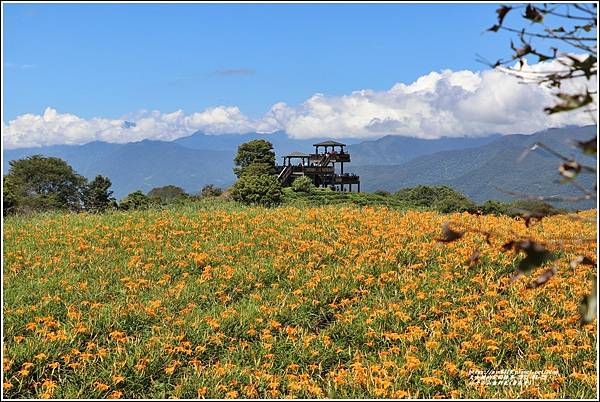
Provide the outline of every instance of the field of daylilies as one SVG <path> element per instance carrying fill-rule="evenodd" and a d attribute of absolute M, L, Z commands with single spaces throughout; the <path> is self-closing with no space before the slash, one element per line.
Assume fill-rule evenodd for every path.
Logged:
<path fill-rule="evenodd" d="M 526 227 L 522 219 L 355 206 L 252 208 L 224 204 L 209 206 L 186 205 L 168 209 L 102 214 L 46 214 L 25 218 L 9 218 L 4 221 L 3 308 L 3 396 L 9 398 L 444 398 L 593 398 L 596 394 L 596 322 L 580 325 L 579 300 L 590 291 L 593 266 L 568 264 L 580 254 L 596 260 L 595 211 L 550 217 Z M 524 255 L 500 250 L 503 244 L 518 237 L 545 244 L 559 258 L 510 283 L 511 275 Z M 527 384 L 472 384 L 469 377 L 474 370 L 549 370 L 554 374 Z M 448 220 L 454 228 L 473 229 L 455 242 L 439 242 L 442 224 Z M 557 266 L 558 272 L 543 286 L 528 288 L 528 284 L 549 266 Z M 488 239 L 476 230 L 493 232 Z"/>

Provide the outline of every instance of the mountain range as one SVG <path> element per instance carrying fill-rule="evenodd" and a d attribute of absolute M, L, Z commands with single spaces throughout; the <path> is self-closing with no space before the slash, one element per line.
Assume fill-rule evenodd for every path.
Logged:
<path fill-rule="evenodd" d="M 575 146 L 575 141 L 583 141 L 591 139 L 597 132 L 596 126 L 586 126 L 551 129 L 529 135 L 509 135 L 498 137 L 487 143 L 476 147 L 442 151 L 416 157 L 405 163 L 385 166 L 379 165 L 356 166 L 353 170 L 361 176 L 361 183 L 366 191 L 384 190 L 395 191 L 402 187 L 410 187 L 421 184 L 434 185 L 447 185 L 467 195 L 475 201 L 480 203 L 490 199 L 509 201 L 515 198 L 510 192 L 538 196 L 556 196 L 569 197 L 578 196 L 583 194 L 571 184 L 559 184 L 561 177 L 557 170 L 561 162 L 559 158 L 540 147 L 533 151 L 527 152 L 537 141 L 563 154 L 589 166 L 596 166 L 596 159 L 582 154 Z M 578 183 L 589 189 L 593 189 L 596 183 L 596 175 L 582 173 L 577 179 Z M 596 205 L 596 200 L 586 200 L 563 207 L 591 208 Z"/>
<path fill-rule="evenodd" d="M 366 191 L 384 190 L 392 191 L 421 184 L 446 184 L 464 193 L 478 203 L 489 199 L 510 200 L 512 196 L 496 188 L 536 195 L 573 195 L 577 193 L 572 186 L 557 184 L 559 159 L 542 149 L 530 152 L 523 159 L 519 158 L 534 142 L 541 142 L 581 161 L 581 155 L 573 145 L 575 140 L 588 140 L 597 132 L 596 126 L 550 129 L 530 135 L 491 135 L 483 137 L 471 137 L 428 139 L 394 136 L 385 136 L 375 140 L 345 139 L 336 140 L 347 144 L 352 160 L 346 171 L 351 171 L 361 175 L 361 187 Z M 325 139 L 292 139 L 283 132 L 268 134 L 257 133 L 213 135 L 198 132 L 171 142 L 147 140 L 122 144 L 95 142 L 82 145 L 66 145 L 5 150 L 3 157 L 3 173 L 8 173 L 9 161 L 36 154 L 59 157 L 65 160 L 79 173 L 89 178 L 101 174 L 109 177 L 113 184 L 112 189 L 118 199 L 137 189 L 147 192 L 153 188 L 170 184 L 179 186 L 192 193 L 198 192 L 207 183 L 226 188 L 236 180 L 233 174 L 233 160 L 238 144 L 263 137 L 273 144 L 278 158 L 294 150 L 312 152 L 314 143 Z M 580 183 L 590 188 L 596 183 L 596 175 L 581 175 Z M 577 208 L 595 207 L 595 201 L 589 200 L 575 204 Z M 595 166 L 596 159 L 587 157 L 584 161 Z"/>

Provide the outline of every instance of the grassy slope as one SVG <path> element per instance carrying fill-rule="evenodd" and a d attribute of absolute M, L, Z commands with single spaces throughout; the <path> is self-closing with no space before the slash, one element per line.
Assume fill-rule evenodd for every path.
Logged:
<path fill-rule="evenodd" d="M 187 397 L 334 397 L 338 398 L 423 397 L 537 397 L 592 398 L 595 394 L 595 324 L 582 327 L 577 322 L 577 301 L 588 289 L 584 280 L 591 268 L 564 269 L 573 254 L 595 254 L 595 244 L 584 243 L 565 249 L 558 276 L 540 289 L 526 289 L 521 281 L 502 294 L 498 285 L 505 284 L 517 260 L 497 251 L 509 230 L 544 241 L 552 237 L 595 237 L 595 225 L 556 216 L 528 229 L 521 222 L 505 217 L 451 215 L 361 206 L 283 207 L 269 210 L 213 201 L 157 210 L 89 215 L 44 214 L 27 219 L 10 217 L 4 224 L 4 270 L 5 397 L 95 398 L 117 396 L 132 398 Z M 490 369 L 559 370 L 561 377 L 528 387 L 511 386 L 478 388 L 467 385 L 469 368 Z M 446 246 L 435 245 L 441 223 L 448 219 L 470 227 L 492 227 L 499 235 L 491 248 L 477 235 Z M 482 248 L 481 264 L 470 268 L 464 263 L 476 247 Z"/>

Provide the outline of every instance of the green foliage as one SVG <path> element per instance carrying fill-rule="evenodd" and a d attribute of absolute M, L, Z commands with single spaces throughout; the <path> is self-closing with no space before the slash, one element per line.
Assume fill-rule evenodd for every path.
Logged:
<path fill-rule="evenodd" d="M 248 205 L 274 206 L 280 204 L 282 197 L 282 190 L 281 185 L 277 179 L 271 175 L 250 176 L 244 175 L 235 183 L 231 190 L 232 195 L 234 200 L 241 202 Z"/>
<path fill-rule="evenodd" d="M 520 215 L 524 212 L 534 215 L 539 216 L 549 216 L 566 213 L 566 210 L 555 207 L 549 204 L 542 201 L 534 200 L 516 200 L 508 205 L 506 214 L 511 216 L 515 216 Z"/>
<path fill-rule="evenodd" d="M 246 174 L 257 176 L 257 175 L 268 174 L 275 174 L 275 155 L 272 144 L 265 140 L 254 140 L 240 145 L 236 156 L 234 160 L 235 165 L 234 172 L 238 178 Z M 256 165 L 248 171 L 246 170 L 252 165 Z"/>
<path fill-rule="evenodd" d="M 167 203 L 176 200 L 184 198 L 188 196 L 186 192 L 181 188 L 176 186 L 170 185 L 154 188 L 148 192 L 148 196 L 152 201 L 160 203 Z"/>
<path fill-rule="evenodd" d="M 298 192 L 309 193 L 313 191 L 315 187 L 312 180 L 307 176 L 302 176 L 297 178 L 293 181 L 292 186 L 291 186 L 293 191 Z"/>
<path fill-rule="evenodd" d="M 286 204 L 301 207 L 312 207 L 330 205 L 347 205 L 370 206 L 383 206 L 395 209 L 409 209 L 407 204 L 392 197 L 363 192 L 344 192 L 334 191 L 328 188 L 314 188 L 310 193 L 296 192 L 289 188 L 284 188 L 284 197 L 283 202 Z"/>
<path fill-rule="evenodd" d="M 5 216 L 13 213 L 17 206 L 17 198 L 15 192 L 14 186 L 9 176 L 3 176 L 3 212 Z"/>
<path fill-rule="evenodd" d="M 77 211 L 83 208 L 83 191 L 86 181 L 84 177 L 76 173 L 71 166 L 61 159 L 53 157 L 45 157 L 38 154 L 22 159 L 10 161 L 10 169 L 3 183 L 8 183 L 8 203 L 2 208 L 17 212 L 29 212 L 46 211 L 55 209 Z"/>
<path fill-rule="evenodd" d="M 203 187 L 200 193 L 201 198 L 213 197 L 217 197 L 222 195 L 224 191 L 220 188 L 212 184 L 210 184 Z"/>
<path fill-rule="evenodd" d="M 91 212 L 103 212 L 108 209 L 117 207 L 116 201 L 114 197 L 112 197 L 113 192 L 108 190 L 112 184 L 109 178 L 99 175 L 90 182 L 86 184 L 83 190 L 83 197 L 84 209 Z"/>
<path fill-rule="evenodd" d="M 566 210 L 558 208 L 539 200 L 517 200 L 510 203 L 507 203 L 494 200 L 489 200 L 477 208 L 482 214 L 504 215 L 513 217 L 520 216 L 531 216 L 539 218 L 549 216 L 566 213 Z"/>
<path fill-rule="evenodd" d="M 481 213 L 486 214 L 492 214 L 497 216 L 502 215 L 507 215 L 509 209 L 508 204 L 499 201 L 493 200 L 488 200 L 478 208 Z"/>
<path fill-rule="evenodd" d="M 252 163 L 242 170 L 241 175 L 244 176 L 251 176 L 270 175 L 274 175 L 275 171 L 274 164 L 264 163 L 260 162 Z"/>
<path fill-rule="evenodd" d="M 388 191 L 379 189 L 374 192 L 374 194 L 382 196 L 388 196 L 392 195 Z"/>
<path fill-rule="evenodd" d="M 119 204 L 119 208 L 123 210 L 129 210 L 144 209 L 148 208 L 151 204 L 151 198 L 144 194 L 142 191 L 138 190 L 138 191 L 133 192 L 126 196 Z"/>
<path fill-rule="evenodd" d="M 474 211 L 477 207 L 472 201 L 462 194 L 447 186 L 425 186 L 421 185 L 413 188 L 405 188 L 400 190 L 395 194 L 396 198 L 410 205 L 425 207 L 429 207 L 444 213 L 457 212 Z"/>

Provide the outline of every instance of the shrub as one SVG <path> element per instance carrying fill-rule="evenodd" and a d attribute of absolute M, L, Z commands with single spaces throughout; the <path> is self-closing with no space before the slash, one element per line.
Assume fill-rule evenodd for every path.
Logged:
<path fill-rule="evenodd" d="M 534 200 L 516 200 L 509 204 L 508 203 L 507 214 L 513 216 L 521 215 L 524 212 L 539 216 L 550 216 L 564 213 L 567 212 L 563 209 L 557 208 L 549 204 L 542 201 Z"/>
<path fill-rule="evenodd" d="M 201 198 L 213 197 L 217 197 L 222 195 L 224 191 L 220 188 L 212 184 L 210 184 L 203 187 L 200 193 Z"/>
<path fill-rule="evenodd" d="M 315 187 L 312 180 L 307 176 L 302 176 L 295 179 L 292 184 L 292 190 L 295 192 L 299 192 L 310 193 Z"/>
<path fill-rule="evenodd" d="M 153 188 L 147 195 L 153 200 L 162 203 L 167 203 L 174 200 L 178 199 L 182 199 L 187 197 L 187 195 L 183 189 L 179 187 L 172 185 L 168 185 L 166 186 Z"/>
<path fill-rule="evenodd" d="M 241 202 L 247 205 L 252 205 L 273 206 L 278 205 L 281 201 L 283 193 L 280 183 L 275 177 L 270 175 L 250 176 L 243 175 L 234 185 L 231 190 L 232 195 L 234 200 Z"/>
<path fill-rule="evenodd" d="M 119 204 L 119 208 L 125 210 L 129 210 L 144 209 L 149 207 L 151 203 L 151 199 L 141 191 L 139 190 L 134 192 L 133 192 L 126 196 Z"/>
<path fill-rule="evenodd" d="M 421 185 L 413 188 L 407 188 L 399 190 L 395 195 L 399 200 L 403 201 L 412 206 L 430 207 L 443 213 L 457 212 L 474 211 L 477 207 L 469 198 L 447 186 L 425 186 Z"/>
<path fill-rule="evenodd" d="M 488 200 L 480 206 L 479 205 L 478 210 L 483 214 L 492 214 L 497 216 L 500 215 L 508 215 L 509 205 L 500 201 L 494 200 Z"/>
<path fill-rule="evenodd" d="M 390 192 L 389 192 L 385 190 L 379 189 L 374 192 L 375 195 L 386 196 L 390 196 Z"/>

